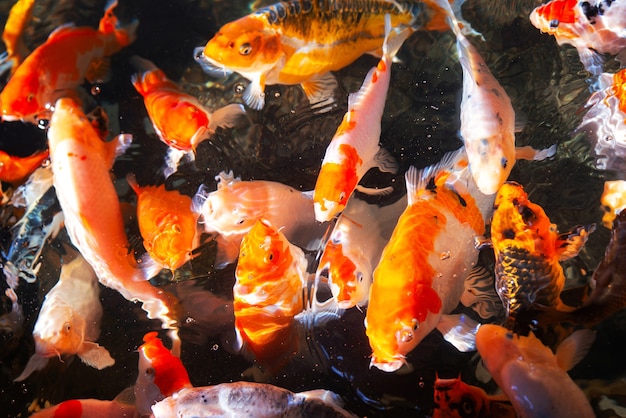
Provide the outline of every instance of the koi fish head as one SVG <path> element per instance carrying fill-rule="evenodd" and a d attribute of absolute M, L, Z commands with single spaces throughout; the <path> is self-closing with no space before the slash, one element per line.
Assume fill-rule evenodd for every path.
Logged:
<path fill-rule="evenodd" d="M 531 12 L 530 16 L 530 20 L 533 25 L 544 33 L 556 34 L 572 38 L 576 36 L 570 27 L 576 23 L 576 7 L 578 7 L 578 0 L 553 0 L 543 5 L 538 7 Z"/>
<path fill-rule="evenodd" d="M 138 367 L 139 371 L 137 380 L 134 388 L 136 399 L 136 404 L 139 412 L 150 414 L 150 408 L 154 403 L 179 391 L 184 388 L 191 387 L 191 385 L 188 374 L 180 358 L 174 356 L 163 344 L 156 332 L 148 332 L 143 339 L 144 343 L 139 348 L 139 363 Z"/>
<path fill-rule="evenodd" d="M 626 181 L 620 180 L 614 181 L 606 181 L 604 185 L 604 190 L 601 199 L 601 203 L 605 212 L 602 219 L 602 223 L 606 228 L 610 229 L 613 227 L 613 223 L 618 213 L 626 207 Z"/>
<path fill-rule="evenodd" d="M 490 136 L 466 145 L 467 152 L 470 170 L 473 178 L 481 193 L 487 195 L 491 195 L 495 194 L 503 183 L 507 180 L 516 161 L 514 143 L 515 142 L 498 136 L 502 135 L 506 135 L 501 132 L 495 132 Z M 498 144 L 507 144 L 506 148 Z"/>
<path fill-rule="evenodd" d="M 144 241 L 144 245 L 147 251 L 154 260 L 164 267 L 170 270 L 175 270 L 190 260 L 196 236 L 195 224 L 192 219 L 179 219 L 176 217 L 171 224 L 165 225 L 155 234 Z"/>
<path fill-rule="evenodd" d="M 230 70 L 246 72 L 259 71 L 273 67 L 282 57 L 282 53 L 278 34 L 269 29 L 266 21 L 254 15 L 250 15 L 224 25 L 206 45 L 203 52 L 204 57 L 213 64 Z"/>
<path fill-rule="evenodd" d="M 313 197 L 316 220 L 320 222 L 325 222 L 330 221 L 333 217 L 344 209 L 350 196 L 357 185 L 358 180 L 355 169 L 347 165 L 329 162 L 322 165 L 316 184 Z"/>
<path fill-rule="evenodd" d="M 37 115 L 45 111 L 46 103 L 42 103 L 40 99 L 40 92 L 41 88 L 37 72 L 19 71 L 9 81 L 0 94 L 0 108 L 2 120 L 7 121 L 15 121 L 20 120 L 33 122 Z"/>
<path fill-rule="evenodd" d="M 478 387 L 468 385 L 460 379 L 460 377 L 449 379 L 441 379 L 437 376 L 434 387 L 434 403 L 433 418 L 477 418 L 488 412 L 487 407 L 488 400 L 485 391 Z"/>
<path fill-rule="evenodd" d="M 76 314 L 73 308 L 67 304 L 60 304 L 49 305 L 40 315 L 37 321 L 36 328 L 33 333 L 36 346 L 36 353 L 41 357 L 48 358 L 58 356 L 64 354 L 74 354 L 78 352 L 84 340 L 85 330 L 85 322 L 82 316 Z"/>

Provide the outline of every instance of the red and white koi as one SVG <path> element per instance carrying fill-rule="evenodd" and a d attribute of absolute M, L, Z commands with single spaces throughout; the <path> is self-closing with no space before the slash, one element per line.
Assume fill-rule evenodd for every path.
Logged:
<path fill-rule="evenodd" d="M 51 33 L 46 42 L 34 50 L 17 69 L 0 94 L 0 112 L 2 120 L 9 121 L 19 120 L 35 122 L 37 118 L 49 119 L 50 109 L 58 98 L 65 96 L 77 96 L 76 90 L 86 77 L 97 79 L 97 74 L 89 74 L 104 58 L 113 54 L 133 42 L 137 25 L 136 21 L 125 27 L 120 27 L 113 10 L 117 4 L 117 0 L 111 0 L 107 5 L 98 29 L 65 25 L 61 26 Z"/>
<path fill-rule="evenodd" d="M 76 355 L 85 363 L 100 370 L 113 365 L 115 361 L 106 349 L 95 342 L 98 338 L 100 333 L 100 323 L 103 311 L 99 298 L 100 292 L 98 281 L 95 273 L 87 261 L 79 254 L 75 259 L 62 266 L 61 274 L 57 283 L 48 293 L 45 298 L 33 330 L 33 336 L 36 347 L 36 352 L 30 359 L 21 375 L 14 380 L 21 381 L 25 379 L 33 372 L 46 366 L 49 358 Z"/>
<path fill-rule="evenodd" d="M 315 213 L 316 219 L 320 222 L 328 221 L 345 208 L 348 200 L 364 175 L 370 168 L 379 167 L 382 171 L 393 172 L 397 171 L 397 164 L 391 155 L 379 145 L 381 130 L 381 122 L 391 77 L 392 59 L 410 32 L 405 31 L 390 38 L 391 32 L 391 18 L 386 15 L 386 35 L 383 45 L 383 56 L 378 65 L 369 71 L 359 91 L 348 96 L 348 110 L 327 148 L 314 190 Z M 375 190 L 360 188 L 359 190 L 372 193 L 388 193 L 390 188 Z"/>
<path fill-rule="evenodd" d="M 92 266 L 102 284 L 118 291 L 129 301 L 141 301 L 148 317 L 161 319 L 164 328 L 172 330 L 171 337 L 177 345 L 181 343 L 176 334 L 178 300 L 174 296 L 146 281 L 154 274 L 153 266 L 140 267 L 130 250 L 119 200 L 110 173 L 116 153 L 130 146 L 130 137 L 121 135 L 117 140 L 104 143 L 77 103 L 70 98 L 61 98 L 56 103 L 48 131 L 48 137 L 53 174 L 53 181 L 58 199 L 65 217 L 65 226 L 72 243 Z M 180 349 L 175 344 L 175 353 Z"/>
<path fill-rule="evenodd" d="M 446 325 L 442 321 L 458 304 L 464 289 L 464 280 L 477 261 L 478 253 L 473 240 L 485 233 L 485 223 L 490 215 L 494 195 L 484 195 L 477 188 L 468 169 L 466 152 L 462 148 L 456 152 L 447 154 L 440 163 L 419 172 L 413 167 L 406 174 L 408 205 L 399 220 L 375 270 L 366 317 L 366 333 L 373 351 L 371 364 L 382 370 L 390 372 L 398 369 L 406 363 L 405 356 L 419 344 L 423 338 L 437 327 Z"/>
<path fill-rule="evenodd" d="M 532 10 L 529 21 L 542 32 L 553 35 L 559 45 L 569 44 L 575 47 L 585 68 L 596 76 L 602 72 L 603 60 L 600 54 L 608 54 L 615 55 L 626 49 L 626 0 L 595 0 L 589 1 L 567 0 L 552 0 Z"/>
<path fill-rule="evenodd" d="M 249 231 L 258 219 L 264 218 L 283 233 L 289 241 L 302 248 L 309 250 L 317 250 L 320 242 L 328 227 L 315 221 L 312 192 L 302 192 L 281 183 L 261 180 L 243 181 L 239 178 L 234 178 L 232 173 L 221 172 L 216 178 L 217 190 L 209 193 L 205 185 L 200 187 L 194 199 L 194 210 L 201 214 L 200 222 L 204 224 L 205 231 L 209 233 L 218 233 L 218 253 L 215 265 L 222 267 L 236 259 L 243 236 Z"/>

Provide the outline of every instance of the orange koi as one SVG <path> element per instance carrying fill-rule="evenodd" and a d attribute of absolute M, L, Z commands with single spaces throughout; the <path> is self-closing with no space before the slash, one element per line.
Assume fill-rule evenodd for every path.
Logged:
<path fill-rule="evenodd" d="M 161 266 L 170 270 L 176 270 L 191 259 L 191 252 L 199 245 L 199 234 L 197 230 L 198 213 L 192 211 L 192 199 L 174 190 L 170 191 L 165 189 L 165 185 L 140 187 L 133 176 L 128 176 L 127 180 L 138 196 L 137 207 L 137 216 L 140 232 L 144 241 L 144 246 L 151 257 Z"/>
<path fill-rule="evenodd" d="M 602 219 L 602 223 L 606 228 L 611 229 L 618 213 L 626 208 L 626 180 L 616 180 L 614 181 L 605 181 L 603 195 L 602 193 L 601 200 L 602 206 L 605 211 Z"/>
<path fill-rule="evenodd" d="M 389 13 L 392 26 L 400 32 L 405 30 L 410 32 L 423 26 L 428 20 L 422 4 L 418 2 L 375 0 L 321 1 L 299 0 L 287 0 L 258 10 L 233 22 L 224 25 L 206 45 L 197 59 L 208 72 L 216 74 L 226 71 L 234 71 L 251 81 L 243 96 L 245 103 L 253 109 L 261 109 L 264 105 L 264 90 L 266 84 L 300 84 L 312 104 L 333 100 L 332 95 L 338 83 L 329 71 L 336 71 L 350 64 L 365 53 L 380 51 L 384 37 L 384 16 Z"/>
<path fill-rule="evenodd" d="M 150 61 L 134 57 L 133 62 L 142 68 L 141 72 L 132 76 L 132 82 L 135 88 L 143 97 L 147 112 L 157 134 L 161 140 L 169 146 L 182 151 L 192 151 L 203 140 L 207 139 L 215 130 L 217 126 L 232 126 L 236 118 L 245 113 L 242 105 L 232 104 L 217 110 L 212 114 L 193 96 L 182 92 L 179 86 L 167 78 L 163 71 L 158 68 Z"/>
<path fill-rule="evenodd" d="M 576 131 L 585 133 L 594 149 L 595 164 L 597 168 L 604 170 L 626 170 L 626 68 L 614 73 L 602 73 L 597 80 L 598 89 L 589 98 L 585 106 L 588 109 Z"/>
<path fill-rule="evenodd" d="M 18 185 L 24 182 L 49 156 L 49 151 L 47 150 L 40 151 L 26 157 L 22 157 L 12 156 L 3 151 L 0 150 L 0 181 L 10 183 L 13 185 Z"/>
<path fill-rule="evenodd" d="M 129 301 L 141 301 L 148 317 L 161 319 L 164 327 L 171 330 L 172 339 L 176 343 L 181 343 L 176 334 L 178 300 L 174 296 L 154 286 L 147 279 L 153 275 L 151 268 L 140 268 L 132 253 L 127 237 L 119 199 L 109 173 L 116 154 L 131 145 L 128 136 L 120 136 L 117 141 L 103 142 L 78 104 L 70 98 L 63 98 L 56 101 L 48 132 L 48 137 L 53 174 L 53 181 L 59 202 L 65 217 L 65 226 L 71 241 L 93 268 L 102 284 L 118 291 Z"/>
<path fill-rule="evenodd" d="M 264 219 L 258 219 L 242 241 L 235 274 L 236 282 L 233 289 L 234 299 L 235 325 L 240 347 L 247 346 L 259 359 L 280 345 L 285 346 L 295 317 L 305 309 L 303 293 L 307 276 L 306 269 L 308 263 L 302 250 L 289 242 L 281 232 Z"/>
<path fill-rule="evenodd" d="M 470 385 L 462 381 L 460 377 L 447 379 L 436 378 L 434 388 L 434 409 L 431 418 L 515 418 L 516 415 L 508 398 L 504 395 L 488 395 L 482 388 Z"/>
<path fill-rule="evenodd" d="M 484 195 L 478 190 L 469 173 L 466 153 L 462 149 L 446 155 L 439 164 L 427 168 L 420 173 L 413 167 L 406 174 L 408 205 L 400 217 L 388 243 L 384 249 L 379 263 L 374 271 L 374 280 L 370 290 L 369 304 L 366 315 L 366 333 L 373 351 L 371 364 L 384 371 L 395 371 L 406 363 L 405 356 L 419 344 L 424 337 L 440 325 L 440 321 L 456 307 L 464 290 L 464 280 L 477 261 L 478 251 L 474 245 L 474 239 L 485 233 L 485 220 L 490 214 L 494 196 Z"/>
<path fill-rule="evenodd" d="M 46 42 L 34 50 L 17 69 L 3 90 L 0 94 L 0 111 L 3 120 L 10 121 L 19 120 L 35 122 L 37 118 L 49 119 L 50 109 L 57 98 L 68 95 L 76 97 L 76 90 L 86 77 L 94 78 L 89 72 L 105 58 L 113 54 L 134 41 L 137 22 L 132 23 L 126 27 L 119 27 L 117 17 L 112 13 L 118 1 L 114 0 L 108 4 L 98 29 L 87 27 L 74 27 L 70 25 L 61 26 L 51 33 Z"/>
<path fill-rule="evenodd" d="M 12 7 L 9 13 L 2 35 L 2 40 L 5 45 L 6 51 L 0 59 L 0 67 L 9 67 L 11 76 L 29 53 L 22 37 L 25 29 L 32 17 L 32 13 L 35 1 L 33 0 L 18 0 Z"/>
<path fill-rule="evenodd" d="M 595 224 L 575 227 L 571 232 L 559 234 L 555 225 L 551 223 L 541 206 L 532 203 L 521 185 L 513 182 L 506 182 L 500 189 L 494 203 L 494 212 L 491 225 L 491 241 L 495 256 L 495 277 L 496 290 L 507 312 L 506 326 L 510 329 L 524 334 L 528 332 L 526 320 L 520 319 L 535 306 L 540 305 L 561 310 L 572 310 L 560 300 L 560 294 L 565 282 L 565 276 L 560 261 L 569 259 L 577 255 L 587 241 L 589 234 L 595 230 Z"/>
<path fill-rule="evenodd" d="M 534 9 L 530 15 L 530 22 L 542 32 L 553 35 L 559 45 L 570 44 L 577 49 L 581 61 L 587 70 L 596 75 L 602 73 L 603 60 L 600 54 L 617 54 L 626 48 L 626 0 L 597 0 L 587 1 L 567 0 L 553 0 Z"/>
<path fill-rule="evenodd" d="M 527 337 L 514 334 L 503 327 L 492 324 L 484 324 L 478 330 L 476 336 L 476 345 L 486 367 L 498 385 L 509 398 L 518 417 L 527 418 L 543 416 L 556 418 L 573 416 L 590 418 L 596 416 L 584 393 L 571 378 L 567 372 L 586 355 L 596 337 L 593 330 L 580 330 L 575 332 L 562 342 L 555 353 L 541 342 L 532 332 Z"/>
<path fill-rule="evenodd" d="M 386 21 L 386 35 L 383 45 L 383 56 L 376 67 L 372 68 L 366 77 L 360 90 L 348 96 L 348 110 L 330 143 L 327 148 L 316 183 L 314 192 L 315 214 L 319 222 L 329 221 L 334 216 L 345 208 L 347 202 L 361 179 L 370 168 L 377 166 L 383 171 L 396 172 L 397 166 L 395 161 L 379 144 L 381 129 L 381 121 L 391 77 L 392 59 L 410 32 L 405 31 L 391 39 L 388 38 L 391 32 L 391 18 L 387 14 Z M 372 194 L 389 193 L 391 188 L 373 190 L 360 187 L 359 190 Z"/>

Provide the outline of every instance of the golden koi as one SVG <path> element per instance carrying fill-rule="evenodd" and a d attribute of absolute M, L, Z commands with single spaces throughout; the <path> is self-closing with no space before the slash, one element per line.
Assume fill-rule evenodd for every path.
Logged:
<path fill-rule="evenodd" d="M 383 56 L 376 67 L 372 68 L 365 78 L 362 86 L 358 92 L 350 94 L 348 98 L 348 110 L 330 143 L 327 148 L 314 190 L 315 216 L 319 222 L 328 221 L 344 209 L 348 200 L 362 178 L 369 169 L 376 166 L 384 171 L 393 172 L 397 171 L 396 161 L 379 144 L 381 129 L 381 121 L 391 77 L 392 59 L 410 32 L 405 31 L 391 39 L 388 38 L 391 32 L 390 19 L 387 14 L 386 21 L 386 35 L 383 45 Z M 390 188 L 375 190 L 360 188 L 359 190 L 374 193 L 388 193 Z"/>
<path fill-rule="evenodd" d="M 603 73 L 597 79 L 598 90 L 590 96 L 585 106 L 588 109 L 576 131 L 585 133 L 594 149 L 596 167 L 603 170 L 626 170 L 626 69 L 622 69 L 615 74 Z"/>
<path fill-rule="evenodd" d="M 289 242 L 281 232 L 265 219 L 259 219 L 242 240 L 240 253 L 235 274 L 236 280 L 233 290 L 234 299 L 235 325 L 240 346 L 247 346 L 258 358 L 262 358 L 270 353 L 275 355 L 277 346 L 290 347 L 287 342 L 295 316 L 304 310 L 304 297 L 303 293 L 308 275 L 306 271 L 308 263 L 302 250 Z"/>
<path fill-rule="evenodd" d="M 565 310 L 571 309 L 560 300 L 560 294 L 565 282 L 565 276 L 560 261 L 575 257 L 587 241 L 589 234 L 595 230 L 595 224 L 576 227 L 571 232 L 560 234 L 540 206 L 529 201 L 528 196 L 521 185 L 513 182 L 506 182 L 500 189 L 494 203 L 494 212 L 491 225 L 491 243 L 494 249 L 495 259 L 496 290 L 507 312 L 506 326 L 510 329 L 524 334 L 528 333 L 526 319 L 522 320 L 522 316 L 537 305 Z"/>
<path fill-rule="evenodd" d="M 464 289 L 464 280 L 477 260 L 478 252 L 473 243 L 475 238 L 485 233 L 485 220 L 490 214 L 493 196 L 483 195 L 477 188 L 469 172 L 465 152 L 461 150 L 445 155 L 443 161 L 420 172 L 412 167 L 406 174 L 408 206 L 400 217 L 389 241 L 374 272 L 374 280 L 370 290 L 369 304 L 366 315 L 366 333 L 373 351 L 371 364 L 385 371 L 395 371 L 406 363 L 405 356 L 419 344 L 423 338 L 437 327 L 445 314 L 449 314 L 458 304 Z"/>
<path fill-rule="evenodd" d="M 118 196 L 110 176 L 110 172 L 117 151 L 131 145 L 128 137 L 120 136 L 117 141 L 104 142 L 98 135 L 78 104 L 70 98 L 61 98 L 56 103 L 48 131 L 48 137 L 53 174 L 53 181 L 59 202 L 65 217 L 65 226 L 72 243 L 92 266 L 102 284 L 118 291 L 129 301 L 141 301 L 148 317 L 162 319 L 164 328 L 172 329 L 172 338 L 176 344 L 180 343 L 176 333 L 178 302 L 174 296 L 154 286 L 148 280 L 154 272 L 149 268 L 140 268 L 131 253 Z M 179 352 L 179 346 L 174 346 L 175 352 Z"/>
<path fill-rule="evenodd" d="M 6 50 L 2 57 L 0 66 L 9 68 L 11 76 L 28 54 L 28 49 L 24 43 L 23 36 L 24 31 L 31 19 L 35 0 L 18 0 L 12 7 L 4 27 L 2 35 L 2 41 L 4 42 Z"/>
<path fill-rule="evenodd" d="M 287 0 L 258 10 L 233 22 L 224 25 L 206 45 L 199 57 L 200 64 L 208 62 L 208 71 L 215 73 L 221 70 L 235 71 L 251 81 L 243 96 L 247 105 L 254 109 L 263 109 L 265 84 L 300 84 L 312 104 L 332 100 L 332 94 L 338 83 L 329 71 L 336 71 L 350 64 L 365 53 L 379 51 L 384 39 L 384 16 L 389 13 L 392 26 L 400 31 L 412 31 L 422 26 L 429 20 L 422 4 L 418 2 L 375 0 L 321 1 L 299 0 Z"/>
<path fill-rule="evenodd" d="M 531 333 L 526 337 L 517 335 L 498 325 L 484 324 L 478 330 L 476 337 L 476 345 L 486 367 L 498 385 L 510 400 L 518 416 L 522 418 L 541 417 L 594 417 L 595 415 L 584 393 L 566 372 L 585 356 L 595 338 L 595 333 L 590 330 L 578 330 L 561 343 L 555 354 Z"/>
<path fill-rule="evenodd" d="M 435 381 L 434 390 L 434 408 L 431 418 L 515 418 L 516 414 L 506 396 L 501 394 L 497 395 L 488 395 L 482 388 L 470 385 L 462 381 L 460 377 L 449 379 L 442 379 L 437 377 Z"/>
<path fill-rule="evenodd" d="M 50 109 L 57 98 L 64 96 L 77 96 L 75 91 L 88 75 L 90 68 L 106 57 L 110 56 L 125 46 L 133 42 L 138 22 L 134 22 L 126 27 L 119 27 L 117 17 L 112 13 L 118 1 L 114 0 L 108 4 L 98 29 L 65 25 L 58 28 L 49 36 L 46 42 L 34 50 L 17 69 L 0 94 L 0 111 L 2 120 L 9 121 L 19 120 L 35 122 L 37 118 L 49 119 Z"/>
<path fill-rule="evenodd" d="M 133 176 L 128 176 L 127 180 L 137 195 L 137 218 L 140 232 L 144 241 L 144 246 L 150 256 L 161 266 L 170 270 L 176 270 L 192 258 L 191 253 L 199 244 L 199 234 L 197 228 L 198 213 L 192 211 L 192 199 L 174 190 L 170 191 L 166 190 L 165 185 L 140 187 Z"/>
<path fill-rule="evenodd" d="M 613 227 L 613 223 L 618 213 L 626 208 L 626 180 L 616 180 L 614 181 L 605 181 L 603 193 L 601 197 L 601 203 L 605 212 L 602 219 L 602 223 L 606 228 L 610 229 Z"/>
<path fill-rule="evenodd" d="M 559 45 L 570 44 L 577 49 L 581 61 L 587 70 L 596 75 L 602 72 L 603 58 L 598 54 L 617 54 L 626 48 L 626 0 L 597 0 L 587 1 L 567 0 L 552 0 L 532 10 L 529 21 L 542 32 L 553 35 Z"/>

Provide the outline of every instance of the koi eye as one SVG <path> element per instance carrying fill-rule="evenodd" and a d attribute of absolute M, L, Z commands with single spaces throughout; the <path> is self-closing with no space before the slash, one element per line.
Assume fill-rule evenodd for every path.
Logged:
<path fill-rule="evenodd" d="M 252 51 L 252 46 L 249 44 L 251 43 L 245 43 L 240 46 L 239 51 L 241 55 L 249 55 Z"/>
<path fill-rule="evenodd" d="M 33 101 L 35 97 L 34 93 L 29 93 L 31 94 L 28 94 L 27 98 L 27 102 L 31 102 Z"/>
<path fill-rule="evenodd" d="M 552 29 L 556 29 L 559 25 L 559 20 L 555 19 L 554 19 L 550 21 L 549 26 Z"/>
<path fill-rule="evenodd" d="M 65 322 L 67 323 L 64 323 L 62 332 L 67 335 L 68 334 L 70 333 L 71 329 L 71 324 L 69 322 Z"/>
<path fill-rule="evenodd" d="M 272 262 L 274 260 L 275 256 L 274 252 L 269 252 L 265 257 L 265 262 L 268 263 Z"/>
<path fill-rule="evenodd" d="M 360 283 L 362 283 L 364 279 L 363 273 L 359 272 L 357 274 L 357 281 Z"/>
<path fill-rule="evenodd" d="M 345 192 L 341 192 L 339 195 L 339 201 L 342 202 L 343 202 L 346 197 L 346 193 Z"/>
<path fill-rule="evenodd" d="M 466 397 L 464 397 L 461 402 L 459 412 L 461 417 L 470 417 L 474 416 L 475 404 L 473 399 Z"/>
<path fill-rule="evenodd" d="M 245 221 L 245 219 L 240 219 L 237 221 L 237 225 L 242 225 Z"/>
<path fill-rule="evenodd" d="M 413 325 L 412 329 L 415 331 L 417 330 L 419 326 L 419 322 L 415 319 L 412 320 Z"/>
<path fill-rule="evenodd" d="M 506 158 L 502 158 L 501 162 L 502 168 L 506 169 L 507 168 L 508 160 Z"/>

